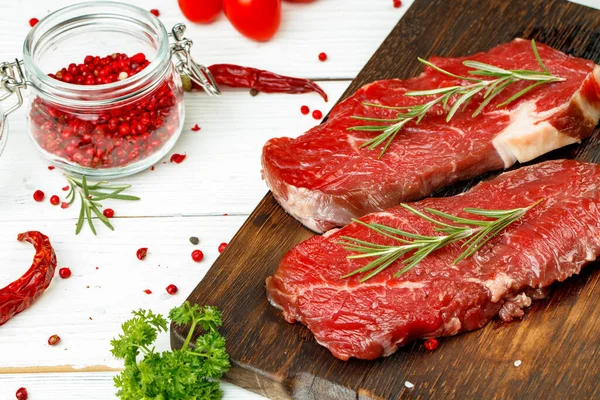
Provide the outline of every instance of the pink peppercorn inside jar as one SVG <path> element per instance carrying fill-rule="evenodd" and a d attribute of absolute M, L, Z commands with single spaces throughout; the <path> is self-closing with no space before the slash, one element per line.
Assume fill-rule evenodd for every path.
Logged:
<path fill-rule="evenodd" d="M 148 168 L 169 152 L 181 133 L 184 116 L 183 91 L 179 74 L 200 66 L 187 59 L 191 42 L 179 36 L 172 45 L 165 27 L 154 15 L 138 7 L 120 3 L 106 2 L 89 2 L 67 7 L 53 13 L 42 20 L 31 30 L 24 43 L 22 68 L 26 81 L 29 108 L 27 113 L 30 136 L 38 149 L 51 163 L 72 173 L 101 178 L 114 178 L 129 175 Z"/>

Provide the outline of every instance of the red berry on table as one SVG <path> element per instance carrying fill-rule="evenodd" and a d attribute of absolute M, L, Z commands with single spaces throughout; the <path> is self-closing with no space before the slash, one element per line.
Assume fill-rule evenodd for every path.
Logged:
<path fill-rule="evenodd" d="M 59 205 L 60 201 L 59 197 L 56 195 L 52 195 L 50 199 L 50 203 L 55 206 L 58 205 Z"/>
<path fill-rule="evenodd" d="M 43 200 L 45 196 L 44 192 L 40 190 L 36 190 L 33 195 L 34 200 L 38 202 L 44 201 Z"/>
<path fill-rule="evenodd" d="M 159 17 L 160 13 L 158 9 L 151 9 L 150 12 L 151 13 L 157 17 Z"/>
<path fill-rule="evenodd" d="M 144 292 L 145 293 L 149 295 L 153 293 L 152 292 L 150 289 L 145 289 Z"/>
<path fill-rule="evenodd" d="M 71 275 L 72 273 L 70 269 L 65 267 L 66 268 L 60 268 L 59 271 L 59 276 L 63 279 L 68 279 Z"/>
<path fill-rule="evenodd" d="M 70 186 L 68 185 L 62 188 L 63 191 L 68 191 L 70 188 Z"/>
<path fill-rule="evenodd" d="M 186 156 L 186 154 L 178 154 L 176 153 L 172 155 L 170 159 L 170 162 L 179 164 L 185 160 Z"/>
<path fill-rule="evenodd" d="M 322 62 L 326 61 L 327 59 L 327 54 L 323 52 L 322 52 L 318 55 L 318 59 Z"/>
<path fill-rule="evenodd" d="M 113 218 L 114 214 L 114 210 L 110 208 L 108 208 L 103 211 L 103 215 L 107 218 Z"/>
<path fill-rule="evenodd" d="M 53 166 L 48 166 L 48 170 L 52 171 L 53 170 L 56 168 Z"/>
<path fill-rule="evenodd" d="M 197 125 L 199 124 L 195 124 L 194 127 L 191 128 L 191 131 L 195 131 L 195 132 L 200 130 L 201 128 Z"/>
<path fill-rule="evenodd" d="M 319 110 L 314 110 L 312 114 L 313 118 L 319 120 L 321 119 L 323 115 L 322 116 L 322 112 Z"/>
<path fill-rule="evenodd" d="M 300 110 L 303 115 L 307 115 L 310 111 L 309 107 L 305 105 L 303 105 Z"/>
<path fill-rule="evenodd" d="M 218 249 L 219 253 L 222 253 L 226 247 L 227 245 L 228 244 L 224 242 L 222 243 L 218 246 Z"/>
<path fill-rule="evenodd" d="M 51 346 L 55 346 L 56 345 L 60 342 L 61 338 L 57 335 L 55 334 L 51 336 L 50 336 L 48 340 L 48 344 Z"/>
<path fill-rule="evenodd" d="M 30 26 L 33 27 L 39 22 L 39 19 L 35 18 L 31 18 L 29 21 Z"/>
<path fill-rule="evenodd" d="M 61 204 L 61 208 L 63 209 L 67 209 L 69 207 L 69 203 L 67 202 L 62 202 Z"/>
<path fill-rule="evenodd" d="M 439 342 L 434 338 L 430 338 L 425 341 L 424 346 L 428 351 L 433 351 L 437 349 L 439 345 Z"/>
<path fill-rule="evenodd" d="M 196 262 L 201 262 L 204 257 L 204 255 L 202 251 L 200 250 L 194 250 L 191 255 L 193 260 Z"/>
<path fill-rule="evenodd" d="M 166 289 L 167 293 L 171 295 L 175 295 L 178 291 L 177 285 L 171 284 L 166 287 Z"/>
<path fill-rule="evenodd" d="M 26 388 L 22 387 L 16 391 L 16 398 L 19 400 L 27 400 L 28 398 L 28 393 Z"/>
<path fill-rule="evenodd" d="M 396 8 L 400 8 L 402 4 L 401 0 L 394 0 L 393 3 L 394 7 Z"/>
<path fill-rule="evenodd" d="M 141 248 L 137 250 L 136 255 L 139 260 L 143 260 L 145 259 L 147 254 L 148 248 Z"/>

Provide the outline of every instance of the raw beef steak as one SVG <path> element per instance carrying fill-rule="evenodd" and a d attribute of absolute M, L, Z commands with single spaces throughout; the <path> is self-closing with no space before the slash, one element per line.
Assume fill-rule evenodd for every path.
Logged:
<path fill-rule="evenodd" d="M 469 191 L 454 197 L 425 199 L 411 204 L 416 209 L 433 208 L 452 214 L 474 218 L 462 210 L 466 207 L 493 209 L 509 209 L 525 207 L 541 199 L 545 199 L 519 220 L 489 242 L 471 257 L 454 265 L 454 261 L 463 250 L 456 244 L 443 248 L 432 254 L 411 270 L 397 278 L 392 277 L 402 263 L 397 261 L 381 273 L 363 283 L 359 283 L 360 275 L 345 280 L 340 277 L 365 265 L 370 259 L 346 259 L 351 253 L 339 245 L 340 236 L 348 236 L 384 245 L 398 244 L 392 240 L 356 223 L 320 236 L 315 236 L 292 249 L 283 259 L 274 276 L 267 278 L 267 295 L 273 305 L 283 310 L 283 315 L 288 322 L 300 321 L 312 331 L 317 341 L 343 361 L 351 357 L 371 359 L 392 354 L 401 346 L 415 339 L 446 336 L 480 328 L 496 315 L 506 321 L 521 317 L 525 308 L 555 281 L 562 281 L 574 274 L 600 254 L 600 166 L 571 160 L 559 160 L 546 162 L 505 173 L 490 181 L 481 183 Z M 435 236 L 432 224 L 399 206 L 385 211 L 371 214 L 360 219 L 365 222 L 375 222 L 412 232 Z"/>
<path fill-rule="evenodd" d="M 545 45 L 537 45 L 541 57 L 552 74 L 564 78 L 564 82 L 541 85 L 502 109 L 497 105 L 531 84 L 523 81 L 511 85 L 497 97 L 475 119 L 471 116 L 482 100 L 482 94 L 475 97 L 464 112 L 458 112 L 448 124 L 445 120 L 446 114 L 438 104 L 418 125 L 411 122 L 400 131 L 383 157 L 378 159 L 382 147 L 371 150 L 359 147 L 380 132 L 348 131 L 348 127 L 374 124 L 350 118 L 356 116 L 393 119 L 398 111 L 365 106 L 364 102 L 389 106 L 405 106 L 425 103 L 432 98 L 404 96 L 405 92 L 468 84 L 469 82 L 451 78 L 429 67 L 418 77 L 407 80 L 394 79 L 374 82 L 361 88 L 352 96 L 333 108 L 327 121 L 294 140 L 286 137 L 272 139 L 264 146 L 262 158 L 263 175 L 274 196 L 284 209 L 313 231 L 322 232 L 336 226 L 342 226 L 366 214 L 425 197 L 443 186 L 493 170 L 509 167 L 516 162 L 528 161 L 550 151 L 590 136 L 600 117 L 600 68 L 591 61 L 572 57 Z M 461 63 L 465 60 L 474 60 L 508 69 L 542 70 L 535 59 L 530 41 L 518 39 L 485 52 L 459 58 L 430 58 L 431 63 L 464 77 L 470 70 Z"/>

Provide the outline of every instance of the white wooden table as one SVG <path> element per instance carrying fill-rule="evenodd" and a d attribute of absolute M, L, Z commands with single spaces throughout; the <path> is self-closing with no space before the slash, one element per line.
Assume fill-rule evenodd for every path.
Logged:
<path fill-rule="evenodd" d="M 104 202 L 115 210 L 114 233 L 97 224 L 100 233 L 95 237 L 86 229 L 77 237 L 74 233 L 79 205 L 66 210 L 50 205 L 48 198 L 54 194 L 64 197 L 65 178 L 59 170 L 49 171 L 45 161 L 36 153 L 27 136 L 23 109 L 11 116 L 9 141 L 0 163 L 0 288 L 16 279 L 29 267 L 33 253 L 31 246 L 16 242 L 17 233 L 28 230 L 39 230 L 48 235 L 56 249 L 60 267 L 70 267 L 74 275 L 66 281 L 56 276 L 47 292 L 33 306 L 0 327 L 0 399 L 13 399 L 17 387 L 26 386 L 32 399 L 114 399 L 113 375 L 121 369 L 121 362 L 111 357 L 109 341 L 120 332 L 120 325 L 134 309 L 147 308 L 163 313 L 184 301 L 218 256 L 217 245 L 230 239 L 267 191 L 260 177 L 260 153 L 265 140 L 275 136 L 297 136 L 318 122 L 300 113 L 300 106 L 305 104 L 326 114 L 413 1 L 404 0 L 401 9 L 394 8 L 392 0 L 318 0 L 310 5 L 283 4 L 283 23 L 275 39 L 267 43 L 252 42 L 239 35 L 223 16 L 211 26 L 188 24 L 187 36 L 194 40 L 193 56 L 206 65 L 226 62 L 268 69 L 279 73 L 315 79 L 328 93 L 330 101 L 325 104 L 317 94 L 250 96 L 247 90 L 225 90 L 221 98 L 209 98 L 199 93 L 186 94 L 187 117 L 183 133 L 173 152 L 188 153 L 183 164 L 157 163 L 154 171 L 147 171 L 124 180 L 134 185 L 130 192 L 143 198 L 140 202 Z M 0 62 L 22 56 L 22 43 L 29 29 L 28 20 L 33 17 L 41 18 L 50 12 L 73 2 L 69 0 L 0 1 Z M 136 4 L 146 9 L 157 8 L 161 13 L 160 19 L 168 27 L 184 20 L 175 0 L 135 0 Z M 249 399 L 261 397 L 229 384 L 223 384 L 226 399 Z M 134 256 L 138 247 L 149 247 L 149 255 L 142 263 Z M 198 247 L 206 256 L 201 263 L 194 263 L 189 254 Z M 46 192 L 46 201 L 37 204 L 31 196 L 37 188 Z M 49 347 L 46 340 L 53 334 L 61 335 L 59 346 Z M 164 290 L 171 282 L 179 287 L 178 295 L 170 296 Z M 166 334 L 159 339 L 159 350 L 168 349 L 168 338 Z M 194 247 L 187 239 L 191 236 L 200 237 L 200 244 Z M 326 62 L 319 62 L 317 55 L 323 51 L 329 55 Z M 190 131 L 194 123 L 202 127 L 201 132 Z M 153 295 L 144 294 L 144 289 L 152 289 Z"/>

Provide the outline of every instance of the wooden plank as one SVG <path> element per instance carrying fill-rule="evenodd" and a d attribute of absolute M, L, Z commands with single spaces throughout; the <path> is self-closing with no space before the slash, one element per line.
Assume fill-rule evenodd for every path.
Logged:
<path fill-rule="evenodd" d="M 189 298 L 192 302 L 217 305 L 225 312 L 224 330 L 234 365 L 227 378 L 232 382 L 272 398 L 323 399 L 456 398 L 597 398 L 600 394 L 600 365 L 596 362 L 600 349 L 600 319 L 597 315 L 595 301 L 600 295 L 600 273 L 591 265 L 580 275 L 558 285 L 553 296 L 534 305 L 522 322 L 505 325 L 494 321 L 481 330 L 442 340 L 440 348 L 432 353 L 426 352 L 420 344 L 409 345 L 388 358 L 372 361 L 351 360 L 343 363 L 318 345 L 305 327 L 285 323 L 279 312 L 267 303 L 264 290 L 264 279 L 272 273 L 287 250 L 312 235 L 278 206 L 271 195 L 267 195 L 244 224 L 231 243 Z M 457 56 L 484 50 L 517 37 L 532 38 L 574 55 L 600 61 L 599 29 L 600 12 L 560 0 L 458 0 L 450 2 L 442 0 L 417 0 L 349 88 L 345 97 L 365 83 L 378 79 L 415 76 L 421 69 L 416 57 L 433 55 Z M 575 157 L 582 160 L 600 162 L 599 140 L 596 136 L 579 146 L 572 146 L 552 153 L 543 158 Z M 443 191 L 438 195 L 458 193 L 473 185 L 474 179 Z M 171 341 L 173 347 L 182 345 L 182 333 L 172 328 Z M 405 386 L 406 380 L 416 385 L 411 390 Z M 519 368 L 513 363 L 518 360 L 523 361 Z"/>
<path fill-rule="evenodd" d="M 57 400 L 104 400 L 116 398 L 113 380 L 114 372 L 96 372 L 92 373 L 40 373 L 0 375 L 0 399 L 14 399 L 16 390 L 21 387 L 27 388 L 30 399 Z M 223 383 L 221 387 L 224 393 L 224 399 L 233 400 L 259 400 L 264 398 L 228 383 Z"/>

